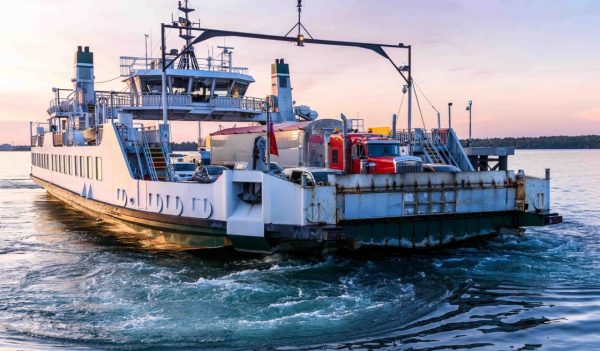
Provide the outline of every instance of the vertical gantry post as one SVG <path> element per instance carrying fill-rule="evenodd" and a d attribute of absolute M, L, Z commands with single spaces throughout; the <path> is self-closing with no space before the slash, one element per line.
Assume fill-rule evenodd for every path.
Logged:
<path fill-rule="evenodd" d="M 470 146 L 472 141 L 472 100 L 469 100 L 468 103 L 466 110 L 469 112 L 469 138 L 467 144 L 467 146 Z"/>
<path fill-rule="evenodd" d="M 409 44 L 408 49 L 408 70 L 407 89 L 408 93 L 407 112 L 407 118 L 408 140 L 408 151 L 409 155 L 412 155 L 413 148 L 412 143 L 411 133 L 412 127 L 412 77 L 411 70 L 412 72 L 411 53 L 411 47 Z"/>
<path fill-rule="evenodd" d="M 407 120 L 407 126 L 409 133 L 412 128 L 412 80 L 411 69 L 412 71 L 411 62 L 411 46 L 408 46 L 408 78 L 407 87 L 408 93 Z"/>
<path fill-rule="evenodd" d="M 162 77 L 162 110 L 163 124 L 167 124 L 168 122 L 167 104 L 166 81 L 166 54 L 165 49 L 166 51 L 165 42 L 165 25 L 161 23 L 161 43 Z"/>
<path fill-rule="evenodd" d="M 268 96 L 266 100 L 265 98 L 266 116 L 266 127 L 267 132 L 266 143 L 266 155 L 267 173 L 269 173 L 270 169 L 270 154 L 271 154 L 270 150 L 271 128 L 271 122 L 269 98 Z"/>
<path fill-rule="evenodd" d="M 114 106 L 114 96 L 115 92 L 114 91 L 110 91 L 110 95 L 111 113 L 111 123 L 114 124 L 115 109 Z"/>

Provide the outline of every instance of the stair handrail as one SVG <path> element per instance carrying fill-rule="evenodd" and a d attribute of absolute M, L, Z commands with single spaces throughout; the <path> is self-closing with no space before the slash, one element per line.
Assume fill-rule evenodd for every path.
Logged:
<path fill-rule="evenodd" d="M 174 169 L 169 156 L 168 144 L 164 145 L 166 144 L 162 142 L 160 144 L 164 157 L 166 168 L 167 177 L 169 181 L 173 181 L 174 179 Z"/>
<path fill-rule="evenodd" d="M 141 138 L 145 157 L 149 172 L 149 175 L 152 181 L 156 181 L 159 179 L 158 178 L 153 160 L 151 156 L 150 151 L 149 144 L 146 137 L 143 126 L 142 127 L 142 133 L 141 131 L 142 136 Z"/>
<path fill-rule="evenodd" d="M 464 171 L 473 171 L 475 170 L 472 165 L 467 156 L 463 148 L 461 143 L 453 129 L 449 129 L 448 140 L 448 144 L 450 144 L 449 150 L 456 149 L 456 155 L 460 159 L 454 161 L 457 163 L 457 167 Z"/>
<path fill-rule="evenodd" d="M 137 128 L 133 128 L 132 131 L 132 137 L 133 135 L 132 142 L 136 155 L 136 156 L 138 163 L 140 174 L 140 179 L 144 179 L 144 172 L 140 156 L 139 147 L 139 132 Z"/>
<path fill-rule="evenodd" d="M 436 154 L 432 155 L 435 156 L 436 160 L 443 161 L 444 161 L 444 159 L 436 147 L 435 140 L 433 136 L 433 133 L 429 134 L 427 132 L 423 132 L 424 138 L 424 145 L 429 146 L 423 148 L 423 149 L 432 162 L 433 160 L 429 153 L 428 147 Z"/>
<path fill-rule="evenodd" d="M 447 156 L 448 162 L 452 165 L 456 167 L 460 168 L 459 164 L 453 156 L 452 153 L 445 144 L 441 143 L 439 139 L 439 135 L 435 136 L 437 137 L 432 137 L 433 140 L 436 146 L 438 146 Z"/>

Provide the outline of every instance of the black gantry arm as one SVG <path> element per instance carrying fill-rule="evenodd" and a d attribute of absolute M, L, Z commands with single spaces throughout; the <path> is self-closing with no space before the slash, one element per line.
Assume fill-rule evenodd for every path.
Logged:
<path fill-rule="evenodd" d="M 410 64 L 411 46 L 400 43 L 397 45 L 370 43 L 355 42 L 331 40 L 327 40 L 310 38 L 302 38 L 301 42 L 304 43 L 326 45 L 336 46 L 355 47 L 370 50 L 387 59 L 407 83 L 410 84 Z M 217 37 L 236 37 L 297 43 L 299 42 L 299 38 L 255 33 L 241 32 L 204 28 L 190 28 L 190 29 L 203 32 L 193 40 L 190 45 L 183 50 L 169 63 L 163 62 L 163 71 L 172 65 L 175 60 L 181 56 L 195 44 Z M 404 68 L 397 65 L 386 52 L 384 48 L 395 48 L 408 49 L 409 53 L 408 78 L 404 73 Z M 180 29 L 180 26 L 168 25 L 163 25 L 164 28 Z M 163 53 L 165 49 L 163 44 Z"/>

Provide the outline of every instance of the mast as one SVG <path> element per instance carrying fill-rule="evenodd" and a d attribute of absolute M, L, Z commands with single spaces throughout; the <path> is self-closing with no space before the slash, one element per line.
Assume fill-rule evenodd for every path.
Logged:
<path fill-rule="evenodd" d="M 183 13 L 184 17 L 179 17 L 177 23 L 179 27 L 179 37 L 185 40 L 185 44 L 184 48 L 189 48 L 189 50 L 185 50 L 181 56 L 178 65 L 177 69 L 191 69 L 195 70 L 199 69 L 198 63 L 192 45 L 192 41 L 195 37 L 192 33 L 191 28 L 193 25 L 189 18 L 189 14 L 196 10 L 189 7 L 188 4 L 188 0 L 184 0 L 184 4 L 182 7 L 182 1 L 178 1 L 178 10 Z"/>

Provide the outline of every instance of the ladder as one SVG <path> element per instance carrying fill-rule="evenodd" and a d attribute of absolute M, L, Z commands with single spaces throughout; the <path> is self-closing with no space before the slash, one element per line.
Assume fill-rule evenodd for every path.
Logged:
<path fill-rule="evenodd" d="M 431 141 L 430 139 L 425 139 L 423 143 L 423 149 L 425 153 L 429 159 L 432 163 L 445 163 L 444 159 L 443 158 L 437 150 L 435 146 Z"/>
<path fill-rule="evenodd" d="M 432 136 L 433 142 L 433 146 L 439 150 L 441 150 L 441 154 L 445 156 L 447 162 L 442 161 L 442 163 L 446 163 L 454 166 L 460 169 L 460 167 L 458 163 L 454 158 L 448 148 L 443 144 L 436 138 Z"/>
<path fill-rule="evenodd" d="M 157 180 L 162 181 L 166 181 L 169 179 L 167 165 L 163 152 L 160 146 L 149 146 L 149 153 L 153 166 Z"/>
<path fill-rule="evenodd" d="M 165 165 L 165 180 L 174 180 L 173 178 L 174 172 L 174 168 L 168 156 L 169 156 L 169 144 L 161 141 L 160 145 Z"/>
<path fill-rule="evenodd" d="M 158 178 L 155 166 L 153 161 L 153 157 L 151 155 L 151 151 L 145 134 L 142 129 L 141 134 L 141 139 L 143 147 L 143 152 L 145 159 L 149 172 L 150 179 L 157 182 Z"/>

